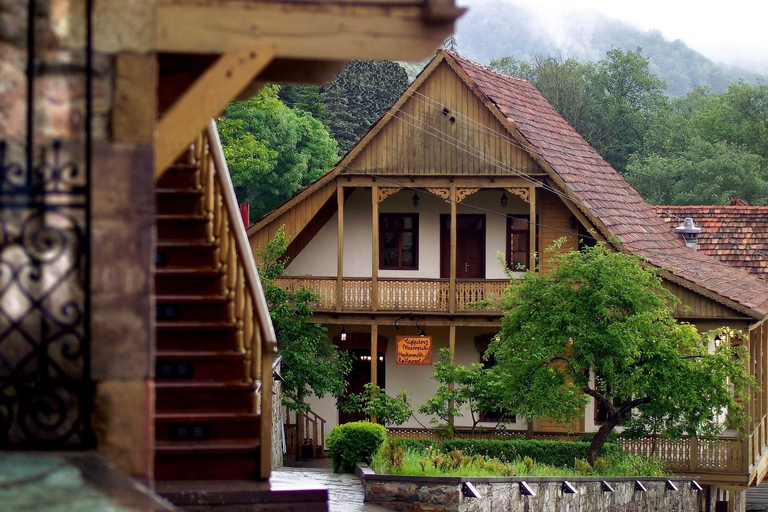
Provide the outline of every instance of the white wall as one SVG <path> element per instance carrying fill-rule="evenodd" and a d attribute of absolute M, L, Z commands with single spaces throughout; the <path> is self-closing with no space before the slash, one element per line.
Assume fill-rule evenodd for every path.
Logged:
<path fill-rule="evenodd" d="M 440 277 L 440 214 L 450 214 L 450 206 L 446 201 L 425 192 L 419 192 L 420 204 L 415 208 L 412 203 L 413 191 L 405 189 L 387 198 L 379 204 L 379 213 L 419 213 L 419 270 L 379 270 L 379 277 L 436 279 Z M 505 257 L 506 221 L 504 215 L 510 213 L 528 215 L 528 205 L 518 197 L 507 193 L 508 205 L 505 209 L 500 206 L 501 190 L 482 190 L 468 197 L 457 208 L 458 214 L 484 214 L 486 218 L 486 279 L 505 279 L 506 275 L 498 260 L 498 253 Z M 344 277 L 371 277 L 372 245 L 372 214 L 370 189 L 356 189 L 345 202 L 344 217 Z M 337 255 L 337 214 L 334 214 L 302 252 L 288 266 L 286 275 L 336 276 Z"/>

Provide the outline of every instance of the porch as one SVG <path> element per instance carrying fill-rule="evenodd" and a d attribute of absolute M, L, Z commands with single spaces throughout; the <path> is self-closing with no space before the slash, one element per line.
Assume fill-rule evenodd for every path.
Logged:
<path fill-rule="evenodd" d="M 303 287 L 311 290 L 319 297 L 314 309 L 319 312 L 364 311 L 404 311 L 466 313 L 481 311 L 499 314 L 501 309 L 497 302 L 503 295 L 505 290 L 509 285 L 509 280 L 456 280 L 452 290 L 451 279 L 352 278 L 320 277 L 284 277 L 277 278 L 277 284 L 287 290 L 295 290 Z M 478 308 L 473 305 L 479 301 L 489 301 L 488 307 Z"/>

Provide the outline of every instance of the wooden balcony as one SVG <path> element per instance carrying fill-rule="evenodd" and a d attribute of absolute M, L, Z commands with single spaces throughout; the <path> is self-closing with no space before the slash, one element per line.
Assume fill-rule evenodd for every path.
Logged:
<path fill-rule="evenodd" d="M 315 306 L 315 311 L 373 311 L 401 311 L 469 313 L 473 311 L 486 311 L 500 312 L 499 307 L 493 304 L 494 300 L 502 297 L 505 289 L 509 284 L 509 280 L 457 280 L 455 296 L 450 298 L 450 283 L 448 279 L 404 279 L 378 278 L 378 302 L 375 306 L 372 302 L 373 285 L 371 278 L 344 278 L 343 282 L 342 305 L 338 304 L 337 283 L 336 277 L 280 277 L 277 282 L 283 288 L 292 290 L 304 287 L 308 288 L 318 295 L 319 299 Z M 490 300 L 492 304 L 489 308 L 477 309 L 472 304 L 482 300 Z"/>

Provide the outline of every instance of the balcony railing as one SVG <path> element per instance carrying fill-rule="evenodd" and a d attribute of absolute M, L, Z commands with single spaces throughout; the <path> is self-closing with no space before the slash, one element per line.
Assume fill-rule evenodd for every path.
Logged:
<path fill-rule="evenodd" d="M 377 310 L 382 311 L 414 311 L 447 312 L 451 311 L 450 282 L 446 279 L 416 279 L 378 278 L 378 301 Z M 373 287 L 371 278 L 343 278 L 342 308 L 337 303 L 337 279 L 333 277 L 282 277 L 277 280 L 277 284 L 286 289 L 293 290 L 303 287 L 309 288 L 320 298 L 314 306 L 316 311 L 372 311 L 372 293 Z M 490 301 L 490 306 L 479 311 L 501 311 L 495 301 L 503 296 L 504 291 L 509 284 L 509 280 L 457 280 L 454 301 L 455 312 L 469 312 L 477 309 L 472 304 L 484 300 Z"/>

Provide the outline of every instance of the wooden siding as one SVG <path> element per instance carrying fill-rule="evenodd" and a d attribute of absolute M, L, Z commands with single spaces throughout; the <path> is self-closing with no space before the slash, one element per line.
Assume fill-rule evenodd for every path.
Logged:
<path fill-rule="evenodd" d="M 378 174 L 417 175 L 515 175 L 521 173 L 544 172 L 526 151 L 519 148 L 507 131 L 475 94 L 444 61 L 434 71 L 399 109 L 384 115 L 392 117 L 376 136 L 367 143 L 342 172 L 346 174 L 369 172 Z"/>
<path fill-rule="evenodd" d="M 566 237 L 566 241 L 556 252 L 567 252 L 573 250 L 578 250 L 578 240 L 576 228 L 570 226 L 571 212 L 563 202 L 561 198 L 550 192 L 539 190 L 537 195 L 539 232 L 537 250 L 539 257 L 539 264 L 541 272 L 547 272 L 552 268 L 551 261 L 553 253 L 544 252 L 560 238 Z"/>
<path fill-rule="evenodd" d="M 674 316 L 678 319 L 727 319 L 742 318 L 749 321 L 747 316 L 738 311 L 698 293 L 665 279 L 663 282 L 664 287 L 680 300 L 680 303 L 675 306 Z"/>
<path fill-rule="evenodd" d="M 251 246 L 256 258 L 257 249 L 264 246 L 274 235 L 281 226 L 285 226 L 285 232 L 291 241 L 296 240 L 308 224 L 320 211 L 328 201 L 336 197 L 336 180 L 331 180 L 311 194 L 299 201 L 295 198 L 289 201 L 297 203 L 256 231 L 252 231 L 249 235 Z M 335 212 L 335 206 L 331 214 Z"/>

